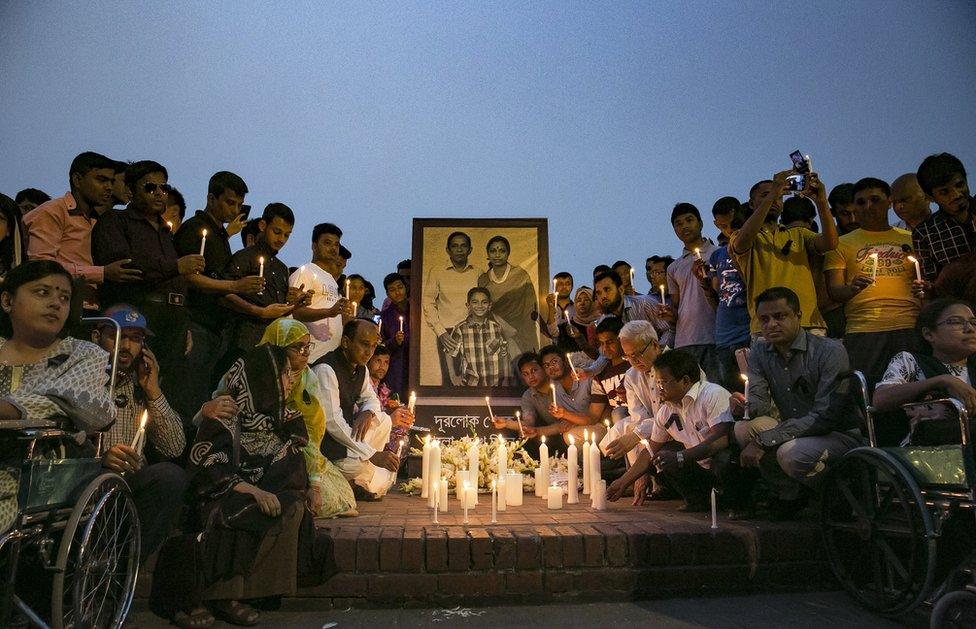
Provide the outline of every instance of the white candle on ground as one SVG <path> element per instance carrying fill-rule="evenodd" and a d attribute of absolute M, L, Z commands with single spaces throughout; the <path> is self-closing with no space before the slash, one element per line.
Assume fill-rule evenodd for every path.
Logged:
<path fill-rule="evenodd" d="M 878 268 L 878 253 L 873 253 L 869 255 L 873 262 L 872 267 L 872 283 L 876 281 Z"/>
<path fill-rule="evenodd" d="M 497 500 L 497 509 L 499 512 L 507 510 L 507 474 L 496 476 L 497 482 L 498 495 Z"/>
<path fill-rule="evenodd" d="M 456 500 L 463 502 L 464 500 L 464 483 L 468 480 L 467 470 L 457 470 L 455 474 L 455 490 Z"/>
<path fill-rule="evenodd" d="M 922 277 L 921 273 L 919 260 L 915 257 L 910 255 L 906 257 L 910 261 L 914 263 L 916 276 L 916 281 L 922 281 Z"/>
<path fill-rule="evenodd" d="M 575 444 L 574 436 L 570 435 L 569 438 L 570 444 L 567 450 L 567 504 L 576 504 L 579 502 L 578 493 L 578 450 Z"/>
<path fill-rule="evenodd" d="M 606 495 L 607 485 L 605 480 L 601 480 L 595 484 L 595 493 L 596 495 L 592 506 L 596 510 L 606 510 Z"/>
<path fill-rule="evenodd" d="M 479 485 L 479 452 L 478 439 L 474 438 L 468 449 L 468 460 L 469 480 L 475 488 L 475 504 L 478 504 L 477 493 L 477 488 Z"/>
<path fill-rule="evenodd" d="M 590 454 L 591 458 L 590 463 L 591 464 L 590 477 L 591 493 L 595 484 L 599 483 L 601 480 L 601 452 L 594 435 L 594 442 L 590 450 Z"/>
<path fill-rule="evenodd" d="M 508 456 L 507 443 L 503 437 L 499 433 L 498 438 L 496 454 L 496 473 L 501 476 L 504 476 L 507 472 L 507 460 Z"/>
<path fill-rule="evenodd" d="M 439 486 L 440 488 L 440 481 L 436 480 L 433 484 L 432 493 L 434 497 L 433 512 L 433 523 L 438 523 L 438 503 L 440 495 Z"/>
<path fill-rule="evenodd" d="M 449 505 L 449 487 L 446 479 L 441 479 L 440 484 L 440 488 L 438 500 L 439 510 L 442 513 L 447 513 Z"/>
<path fill-rule="evenodd" d="M 207 234 L 207 230 L 203 228 L 202 232 L 202 236 L 199 255 L 203 256 L 204 254 L 206 242 Z M 172 223 L 168 223 L 170 226 L 171 231 L 172 229 Z"/>
<path fill-rule="evenodd" d="M 744 395 L 745 403 L 743 419 L 750 419 L 748 402 L 749 394 L 749 377 L 745 374 L 741 374 L 740 378 L 741 377 L 744 383 Z"/>
<path fill-rule="evenodd" d="M 711 494 L 711 529 L 718 529 L 717 520 L 717 496 L 716 489 L 712 487 Z"/>
<path fill-rule="evenodd" d="M 539 449 L 540 459 L 540 466 L 543 471 L 543 487 L 547 487 L 549 484 L 549 474 L 550 470 L 549 465 L 549 451 L 544 434 L 541 438 L 541 444 Z"/>
<path fill-rule="evenodd" d="M 463 524 L 469 524 L 468 514 L 469 504 L 468 495 L 470 491 L 470 487 L 468 482 L 464 480 L 463 489 L 463 496 L 462 500 L 463 512 Z"/>
<path fill-rule="evenodd" d="M 497 487 L 496 480 L 493 479 L 491 486 L 492 490 L 491 497 L 491 523 L 493 524 L 497 522 Z"/>
<path fill-rule="evenodd" d="M 546 485 L 542 482 L 543 478 L 543 471 L 541 467 L 539 467 L 534 470 L 534 479 L 535 483 L 534 492 L 536 497 L 543 497 L 543 492 Z"/>
<path fill-rule="evenodd" d="M 574 377 L 578 379 L 578 374 L 576 369 L 572 362 L 571 358 L 569 353 L 566 353 L 565 355 L 568 366 L 569 365 Z"/>
<path fill-rule="evenodd" d="M 506 490 L 506 504 L 513 506 L 521 506 L 523 503 L 523 475 L 519 472 L 513 470 L 508 472 L 505 484 Z"/>
<path fill-rule="evenodd" d="M 430 477 L 433 479 L 440 479 L 441 475 L 441 450 L 439 440 L 433 440 L 429 466 Z M 432 491 L 428 498 L 429 506 L 432 506 L 435 499 Z"/>
<path fill-rule="evenodd" d="M 548 487 L 547 502 L 548 509 L 553 510 L 562 508 L 562 489 L 556 485 L 552 485 Z"/>
<path fill-rule="evenodd" d="M 591 446 L 589 439 L 589 432 L 584 428 L 584 436 L 582 452 L 583 482 L 583 495 L 589 495 L 591 487 L 590 482 L 590 472 L 589 463 L 590 457 L 589 453 Z"/>
<path fill-rule="evenodd" d="M 431 437 L 428 435 L 425 439 L 422 451 L 422 489 L 421 498 L 428 498 L 431 485 L 431 480 L 429 468 L 431 445 Z"/>

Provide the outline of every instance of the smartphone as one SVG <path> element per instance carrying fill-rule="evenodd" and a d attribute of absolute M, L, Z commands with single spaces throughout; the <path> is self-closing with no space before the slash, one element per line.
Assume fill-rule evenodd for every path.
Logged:
<path fill-rule="evenodd" d="M 789 154 L 790 158 L 793 164 L 794 170 L 799 174 L 805 174 L 809 172 L 809 165 L 805 157 L 798 149 Z"/>
<path fill-rule="evenodd" d="M 806 189 L 806 175 L 799 174 L 797 175 L 792 175 L 786 178 L 788 183 L 788 190 L 791 192 L 799 192 Z"/>
<path fill-rule="evenodd" d="M 246 221 L 248 220 L 251 210 L 251 205 L 247 204 L 242 204 L 241 207 L 241 212 L 240 212 L 243 216 L 243 220 Z"/>
<path fill-rule="evenodd" d="M 375 324 L 379 325 L 381 320 L 381 315 L 373 315 L 371 318 Z"/>

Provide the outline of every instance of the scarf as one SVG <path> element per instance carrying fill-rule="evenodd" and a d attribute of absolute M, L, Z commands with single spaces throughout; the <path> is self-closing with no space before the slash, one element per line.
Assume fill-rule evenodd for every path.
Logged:
<path fill-rule="evenodd" d="M 602 315 L 599 309 L 595 305 L 591 307 L 591 314 L 584 317 L 579 313 L 578 309 L 574 309 L 574 313 L 571 318 L 573 323 L 583 326 L 584 328 L 596 322 Z M 581 286 L 577 290 L 574 296 L 574 304 L 576 298 L 582 293 L 587 294 L 593 301 L 593 291 L 589 287 Z"/>

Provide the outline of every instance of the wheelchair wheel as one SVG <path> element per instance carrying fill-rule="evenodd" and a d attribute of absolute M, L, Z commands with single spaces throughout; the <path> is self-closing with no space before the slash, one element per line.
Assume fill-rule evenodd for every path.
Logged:
<path fill-rule="evenodd" d="M 138 515 L 129 489 L 124 480 L 115 474 L 105 473 L 92 480 L 82 491 L 65 528 L 59 548 L 52 590 L 52 628 L 82 627 L 87 628 L 120 627 L 128 613 L 134 594 L 140 554 L 140 536 Z"/>
<path fill-rule="evenodd" d="M 922 602 L 930 591 L 935 570 L 936 540 L 930 515 L 916 481 L 891 455 L 881 449 L 858 448 L 849 452 L 828 474 L 824 487 L 821 521 L 826 553 L 833 572 L 844 589 L 863 606 L 880 614 L 899 615 L 908 612 Z"/>
<path fill-rule="evenodd" d="M 964 629 L 976 626 L 976 593 L 965 590 L 957 590 L 947 593 L 938 600 L 933 609 L 930 619 L 930 629 Z"/>

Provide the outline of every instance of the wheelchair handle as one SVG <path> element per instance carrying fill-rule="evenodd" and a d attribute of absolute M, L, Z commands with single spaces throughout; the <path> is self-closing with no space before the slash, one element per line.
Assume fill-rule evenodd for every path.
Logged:
<path fill-rule="evenodd" d="M 871 405 L 868 391 L 869 391 L 866 379 L 863 373 L 858 370 L 850 370 L 839 373 L 834 382 L 839 383 L 848 379 L 854 379 L 860 390 L 861 398 L 863 405 L 862 410 L 865 415 L 866 426 L 868 434 L 868 439 L 870 447 L 877 447 L 876 433 L 872 413 L 874 409 Z"/>
<path fill-rule="evenodd" d="M 110 317 L 94 316 L 96 317 L 86 317 L 82 318 L 82 322 L 106 322 L 112 324 L 115 329 L 115 340 L 111 364 L 109 394 L 109 399 L 114 401 L 114 393 L 117 375 L 117 362 L 121 339 L 121 327 L 119 323 Z"/>

